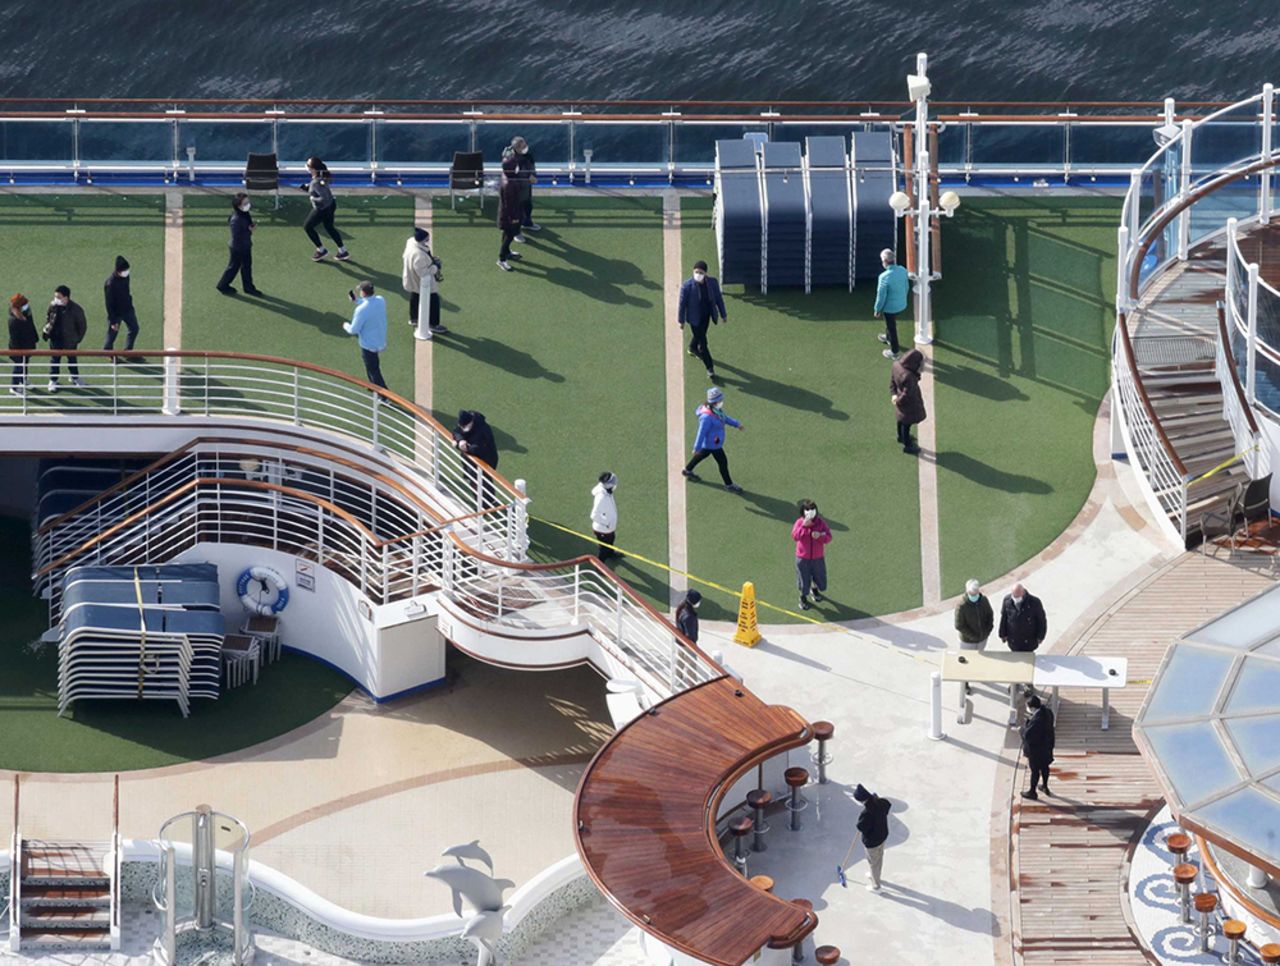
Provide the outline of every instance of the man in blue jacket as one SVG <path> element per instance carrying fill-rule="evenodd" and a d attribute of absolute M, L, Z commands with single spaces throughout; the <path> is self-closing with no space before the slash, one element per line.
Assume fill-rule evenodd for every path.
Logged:
<path fill-rule="evenodd" d="M 692 277 L 683 283 L 680 292 L 678 306 L 678 322 L 682 329 L 688 323 L 692 332 L 692 338 L 688 350 L 690 354 L 700 357 L 706 367 L 708 378 L 715 380 L 714 361 L 709 350 L 707 339 L 709 325 L 723 321 L 727 324 L 727 314 L 719 285 L 716 279 L 707 275 L 707 262 L 699 260 L 695 263 Z"/>
<path fill-rule="evenodd" d="M 910 289 L 910 282 L 907 270 L 896 263 L 896 256 L 890 248 L 881 251 L 881 259 L 884 269 L 878 279 L 874 313 L 877 318 L 883 315 L 885 322 L 885 333 L 878 335 L 879 341 L 889 346 L 882 352 L 886 358 L 894 360 L 901 350 L 897 330 L 897 316 L 906 310 Z"/>
<path fill-rule="evenodd" d="M 363 281 L 358 287 L 359 298 L 355 292 L 349 293 L 356 305 L 351 321 L 343 324 L 347 333 L 357 336 L 367 376 L 368 381 L 382 388 L 387 388 L 381 372 L 379 355 L 387 346 L 387 318 L 385 301 L 382 296 L 374 295 L 374 286 L 370 281 Z"/>

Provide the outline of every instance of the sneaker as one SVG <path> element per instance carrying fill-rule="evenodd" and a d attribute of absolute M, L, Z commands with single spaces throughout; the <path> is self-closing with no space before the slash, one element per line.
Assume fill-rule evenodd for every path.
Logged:
<path fill-rule="evenodd" d="M 1047 783 L 1042 783 L 1041 790 L 1048 796 L 1053 797 L 1049 787 Z"/>
<path fill-rule="evenodd" d="M 825 600 L 823 595 L 819 590 L 814 589 L 811 595 L 811 599 L 815 602 L 821 602 Z"/>
<path fill-rule="evenodd" d="M 808 598 L 802 596 L 799 599 L 799 605 L 802 610 L 809 610 L 813 607 Z"/>
<path fill-rule="evenodd" d="M 417 320 L 412 318 L 408 319 L 409 327 L 415 327 L 417 324 Z"/>
<path fill-rule="evenodd" d="M 257 297 L 265 297 L 265 293 L 259 289 L 255 288 L 251 289 L 247 288 L 244 290 L 246 295 Z"/>
<path fill-rule="evenodd" d="M 509 259 L 514 260 L 519 260 L 523 257 L 521 253 L 512 251 L 509 255 Z"/>
<path fill-rule="evenodd" d="M 420 330 L 415 329 L 413 335 L 416 340 L 423 341 L 431 341 L 433 337 L 429 329 L 425 334 Z"/>
<path fill-rule="evenodd" d="M 217 286 L 217 291 L 225 295 L 237 295 L 237 289 L 232 286 Z"/>
<path fill-rule="evenodd" d="M 743 488 L 739 485 L 734 483 L 725 484 L 725 490 L 735 493 L 743 493 Z"/>
<path fill-rule="evenodd" d="M 686 478 L 693 481 L 700 481 L 700 477 L 692 471 L 688 469 L 682 469 L 682 475 Z"/>
<path fill-rule="evenodd" d="M 509 262 L 500 259 L 497 262 L 498 267 L 505 271 L 509 272 L 513 270 L 513 269 Z"/>
<path fill-rule="evenodd" d="M 351 256 L 345 246 L 340 248 L 335 256 L 336 260 L 341 261 L 349 260 Z"/>
<path fill-rule="evenodd" d="M 888 338 L 886 334 L 882 333 L 877 335 L 878 342 L 888 345 Z"/>
<path fill-rule="evenodd" d="M 12 395 L 21 397 L 25 395 L 25 390 L 20 386 L 11 386 L 9 391 Z"/>
<path fill-rule="evenodd" d="M 542 226 L 532 222 L 528 224 L 522 225 L 522 228 L 527 230 L 536 232 L 542 230 Z"/>
<path fill-rule="evenodd" d="M 51 379 L 48 383 L 46 388 L 48 393 L 56 393 L 58 390 L 58 383 L 57 379 Z"/>
<path fill-rule="evenodd" d="M 914 443 L 903 446 L 903 452 L 912 455 L 918 455 L 921 451 L 919 446 Z"/>
<path fill-rule="evenodd" d="M 315 251 L 311 257 L 312 260 L 316 262 L 322 261 L 328 254 L 327 249 L 323 248 Z"/>
<path fill-rule="evenodd" d="M 522 233 L 516 235 L 513 240 L 518 243 L 525 243 L 526 239 Z"/>
<path fill-rule="evenodd" d="M 1024 799 L 1033 800 L 1038 800 L 1039 797 L 1034 789 L 1024 791 L 1020 794 Z"/>
<path fill-rule="evenodd" d="M 714 381 L 716 378 L 716 373 L 711 369 L 707 369 L 707 375 L 710 381 Z"/>
<path fill-rule="evenodd" d="M 87 385 L 83 379 L 79 376 L 73 376 L 72 381 L 75 386 L 86 389 Z"/>
<path fill-rule="evenodd" d="M 878 893 L 881 891 L 881 887 L 877 884 L 873 882 L 869 882 L 866 887 L 867 891 L 874 893 Z"/>
<path fill-rule="evenodd" d="M 693 350 L 691 348 L 687 350 L 688 354 L 691 356 L 697 357 L 698 353 Z"/>
<path fill-rule="evenodd" d="M 428 328 L 430 333 L 437 334 L 446 333 L 450 331 L 446 326 L 442 325 L 429 326 Z"/>
<path fill-rule="evenodd" d="M 882 351 L 882 355 L 887 359 L 894 360 L 896 357 L 896 355 L 891 349 L 887 348 Z"/>

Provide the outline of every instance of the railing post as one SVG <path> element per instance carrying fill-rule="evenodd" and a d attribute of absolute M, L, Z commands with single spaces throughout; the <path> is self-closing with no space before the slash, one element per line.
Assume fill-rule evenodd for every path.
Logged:
<path fill-rule="evenodd" d="M 180 413 L 179 385 L 179 367 L 180 359 L 176 354 L 164 355 L 163 364 L 163 385 L 162 412 L 166 415 L 176 415 Z M 165 352 L 176 353 L 176 348 L 168 347 Z"/>
<path fill-rule="evenodd" d="M 1274 115 L 1274 87 L 1270 82 L 1263 87 L 1262 102 L 1263 113 L 1262 124 L 1261 160 L 1269 159 L 1272 151 Z M 1260 174 L 1259 203 L 1259 222 L 1264 225 L 1269 223 L 1271 211 L 1272 171 L 1271 167 L 1264 167 Z"/>
<path fill-rule="evenodd" d="M 1179 199 L 1185 199 L 1190 190 L 1192 178 L 1191 152 L 1193 123 L 1189 118 L 1182 121 L 1182 150 L 1179 195 Z M 1177 256 L 1180 261 L 1185 261 L 1188 255 L 1191 223 L 1191 208 L 1185 208 L 1178 217 Z"/>
<path fill-rule="evenodd" d="M 371 444 L 375 450 L 379 448 L 380 413 L 381 403 L 380 397 L 376 391 L 371 390 Z"/>
<path fill-rule="evenodd" d="M 295 366 L 293 370 L 292 400 L 293 406 L 293 421 L 294 425 L 300 425 L 300 369 Z"/>
<path fill-rule="evenodd" d="M 619 651 L 623 651 L 623 591 L 621 582 L 615 582 L 615 598 L 616 620 L 615 640 Z"/>
<path fill-rule="evenodd" d="M 1257 333 L 1257 311 L 1259 276 L 1259 266 L 1252 262 L 1248 267 L 1248 274 L 1247 357 L 1246 395 L 1248 403 L 1252 406 L 1256 403 Z"/>
<path fill-rule="evenodd" d="M 526 561 L 529 543 L 528 534 L 528 511 L 527 482 L 523 479 L 518 479 L 513 482 L 519 496 L 509 508 L 508 551 L 511 560 Z"/>
<path fill-rule="evenodd" d="M 1232 217 L 1227 220 L 1227 234 L 1225 300 L 1225 309 L 1227 318 L 1231 325 L 1228 329 L 1229 334 L 1234 323 L 1235 290 L 1238 283 L 1236 278 L 1237 268 L 1234 254 L 1238 249 L 1238 222 L 1236 218 Z"/>
<path fill-rule="evenodd" d="M 1116 307 L 1118 313 L 1123 313 L 1129 311 L 1129 302 L 1127 290 L 1128 267 L 1130 258 L 1129 246 L 1130 230 L 1127 226 L 1122 224 L 1118 229 L 1117 256 Z"/>
<path fill-rule="evenodd" d="M 1138 241 L 1142 225 L 1140 219 L 1140 202 L 1142 175 L 1138 169 L 1130 173 L 1130 188 L 1128 194 L 1129 211 L 1127 220 L 1134 244 Z"/>
<path fill-rule="evenodd" d="M 920 150 L 916 181 L 919 203 L 919 209 L 916 216 L 917 247 L 916 268 L 917 285 L 916 292 L 916 332 L 914 338 L 916 344 L 927 345 L 933 342 L 933 330 L 931 314 L 931 283 L 932 277 L 930 255 L 930 200 L 928 151 Z"/>
<path fill-rule="evenodd" d="M 581 564 L 575 564 L 574 568 L 573 599 L 573 622 L 576 626 L 580 617 L 581 572 Z"/>

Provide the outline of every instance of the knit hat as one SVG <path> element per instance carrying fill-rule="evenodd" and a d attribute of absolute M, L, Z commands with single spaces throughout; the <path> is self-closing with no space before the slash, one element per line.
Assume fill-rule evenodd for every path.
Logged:
<path fill-rule="evenodd" d="M 460 410 L 458 414 L 457 421 L 460 426 L 465 425 L 473 421 L 474 415 L 472 411 L 466 410 Z"/>
<path fill-rule="evenodd" d="M 117 255 L 115 261 L 115 272 L 124 271 L 130 269 L 130 264 L 126 258 L 122 255 Z"/>
<path fill-rule="evenodd" d="M 698 270 L 707 271 L 708 269 L 707 263 L 703 260 L 699 260 L 695 262 L 693 267 L 695 271 Z"/>
<path fill-rule="evenodd" d="M 618 480 L 617 475 L 610 471 L 605 471 L 599 475 L 598 481 L 605 486 L 615 486 Z"/>
<path fill-rule="evenodd" d="M 71 294 L 71 291 L 67 285 L 60 285 L 55 288 L 56 293 L 69 298 Z"/>
<path fill-rule="evenodd" d="M 30 301 L 21 293 L 16 293 L 9 300 L 12 307 L 20 309 Z"/>
<path fill-rule="evenodd" d="M 723 401 L 724 395 L 722 390 L 718 387 L 712 387 L 707 390 L 706 399 L 709 404 L 714 404 Z"/>
<path fill-rule="evenodd" d="M 429 234 L 426 230 L 420 227 L 415 227 L 413 231 L 413 236 L 414 240 L 420 243 L 428 240 Z"/>
<path fill-rule="evenodd" d="M 702 595 L 697 589 L 691 589 L 686 592 L 685 599 L 686 602 L 691 605 L 696 605 L 702 601 Z"/>
<path fill-rule="evenodd" d="M 865 803 L 872 797 L 872 793 L 867 790 L 861 783 L 858 783 L 854 792 L 854 799 L 861 803 Z"/>

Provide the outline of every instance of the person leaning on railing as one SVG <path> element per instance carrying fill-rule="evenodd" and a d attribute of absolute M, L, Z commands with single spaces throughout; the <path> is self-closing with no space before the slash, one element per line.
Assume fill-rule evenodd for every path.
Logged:
<path fill-rule="evenodd" d="M 10 350 L 35 350 L 38 345 L 37 334 L 27 298 L 21 293 L 15 293 L 10 299 L 8 322 L 9 341 L 8 346 Z M 10 392 L 16 396 L 26 395 L 26 378 L 28 366 L 28 357 L 20 356 L 13 359 L 12 378 Z"/>
<path fill-rule="evenodd" d="M 477 411 L 461 410 L 458 414 L 457 424 L 452 432 L 456 448 L 492 469 L 496 469 L 499 456 L 493 431 L 484 414 Z M 483 474 L 472 460 L 464 460 L 464 468 L 472 491 L 477 492 L 478 500 L 485 508 L 497 505 L 493 481 Z"/>

